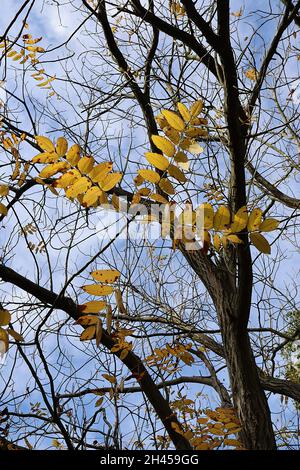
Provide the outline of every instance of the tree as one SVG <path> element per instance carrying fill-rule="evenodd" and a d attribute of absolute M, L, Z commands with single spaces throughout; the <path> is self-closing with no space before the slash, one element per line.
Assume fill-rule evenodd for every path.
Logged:
<path fill-rule="evenodd" d="M 250 7 L 239 2 L 209 1 L 129 1 L 124 3 L 103 1 L 71 1 L 62 6 L 44 6 L 42 1 L 24 1 L 2 32 L 2 63 L 6 100 L 2 105 L 1 221 L 1 345 L 9 355 L 2 369 L 1 416 L 4 448 L 15 443 L 36 448 L 139 448 L 216 449 L 226 447 L 253 449 L 298 448 L 299 360 L 299 310 L 297 306 L 296 255 L 300 200 L 295 195 L 299 166 L 299 102 L 297 95 L 299 52 L 296 45 L 300 3 L 284 0 Z M 160 227 L 162 235 L 155 239 L 141 235 L 138 226 Z M 70 25 L 62 40 L 50 31 L 53 21 Z M 163 212 L 152 213 L 160 204 Z"/>

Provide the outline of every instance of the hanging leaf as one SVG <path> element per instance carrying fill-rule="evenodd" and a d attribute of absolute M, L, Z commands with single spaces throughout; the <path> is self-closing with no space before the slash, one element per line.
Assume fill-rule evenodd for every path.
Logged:
<path fill-rule="evenodd" d="M 103 329 L 102 322 L 99 318 L 96 327 L 96 336 L 95 334 L 96 342 L 96 346 L 99 347 L 102 337 Z"/>
<path fill-rule="evenodd" d="M 115 187 L 120 181 L 122 178 L 122 173 L 120 173 L 114 172 L 116 173 L 111 173 L 106 176 L 99 184 L 101 188 L 104 192 L 109 191 Z"/>
<path fill-rule="evenodd" d="M 251 232 L 257 230 L 261 224 L 262 217 L 262 213 L 261 209 L 257 208 L 255 208 L 250 214 L 248 221 L 247 228 L 249 232 Z"/>
<path fill-rule="evenodd" d="M 198 101 L 194 102 L 190 108 L 190 113 L 192 117 L 196 117 L 202 112 L 203 106 L 203 101 L 201 100 L 196 100 Z"/>
<path fill-rule="evenodd" d="M 6 330 L 0 327 L 0 354 L 3 352 L 5 353 L 8 351 L 9 345 L 9 341 L 8 334 Z M 1 343 L 3 343 L 4 344 L 2 345 Z M 3 348 L 1 347 L 3 346 Z"/>
<path fill-rule="evenodd" d="M 8 212 L 8 210 L 6 206 L 0 202 L 0 214 L 6 216 Z"/>
<path fill-rule="evenodd" d="M 94 280 L 109 284 L 112 283 L 116 282 L 119 278 L 121 274 L 119 271 L 115 270 L 97 270 L 90 273 Z"/>
<path fill-rule="evenodd" d="M 221 246 L 221 239 L 219 235 L 220 234 L 215 234 L 213 238 L 213 242 L 214 248 L 217 250 L 215 251 L 219 251 Z"/>
<path fill-rule="evenodd" d="M 104 309 L 106 306 L 107 305 L 105 301 L 91 301 L 84 304 L 78 306 L 79 313 L 80 312 L 85 313 L 95 313 L 95 314 Z"/>
<path fill-rule="evenodd" d="M 197 215 L 197 217 L 199 220 L 199 225 L 201 226 L 201 230 L 203 228 L 208 230 L 212 228 L 213 228 L 214 212 L 214 210 L 211 204 L 205 203 L 199 206 L 196 211 Z"/>
<path fill-rule="evenodd" d="M 225 206 L 223 205 L 218 207 L 217 211 L 214 217 L 213 226 L 215 231 L 221 231 L 227 228 L 227 227 L 230 223 L 230 213 L 229 209 Z"/>
<path fill-rule="evenodd" d="M 188 158 L 186 154 L 182 151 L 179 151 L 175 154 L 174 159 L 177 162 L 185 163 L 188 162 Z"/>
<path fill-rule="evenodd" d="M 150 182 L 156 184 L 160 181 L 160 177 L 158 173 L 156 171 L 144 169 L 140 169 L 142 170 L 138 170 L 138 174 L 145 180 Z"/>
<path fill-rule="evenodd" d="M 275 219 L 269 218 L 267 219 L 266 219 L 261 223 L 259 227 L 259 231 L 264 232 L 270 232 L 276 230 L 278 227 L 280 222 Z"/>
<path fill-rule="evenodd" d="M 55 152 L 55 147 L 53 143 L 49 138 L 42 136 L 35 136 L 36 141 L 40 148 L 46 152 Z"/>
<path fill-rule="evenodd" d="M 89 294 L 97 296 L 108 295 L 112 293 L 113 292 L 113 288 L 114 287 L 110 286 L 95 284 L 91 284 L 93 285 L 88 285 L 82 286 L 82 289 Z"/>
<path fill-rule="evenodd" d="M 89 156 L 84 156 L 78 161 L 77 166 L 79 170 L 82 174 L 88 174 L 93 168 L 95 161 L 93 157 Z"/>
<path fill-rule="evenodd" d="M 168 200 L 166 198 L 159 194 L 153 193 L 149 195 L 150 199 L 151 199 L 159 203 L 164 204 L 168 204 Z"/>
<path fill-rule="evenodd" d="M 234 244 L 242 244 L 243 242 L 238 236 L 233 234 L 226 235 L 227 239 L 232 242 Z"/>
<path fill-rule="evenodd" d="M 78 144 L 75 144 L 71 146 L 67 153 L 66 158 L 69 163 L 73 166 L 76 166 L 80 159 L 81 148 L 80 147 Z"/>
<path fill-rule="evenodd" d="M 177 105 L 179 111 L 183 119 L 187 122 L 189 122 L 191 118 L 191 116 L 190 112 L 187 107 L 187 106 L 179 102 Z"/>
<path fill-rule="evenodd" d="M 259 233 L 250 233 L 250 239 L 253 245 L 261 252 L 265 254 L 270 254 L 271 252 L 271 248 L 268 242 L 265 238 L 264 236 Z"/>
<path fill-rule="evenodd" d="M 116 376 L 115 378 L 113 375 L 106 374 L 102 374 L 102 377 L 108 381 L 112 384 L 116 384 L 117 382 Z"/>
<path fill-rule="evenodd" d="M 176 193 L 174 188 L 171 182 L 166 178 L 162 178 L 159 183 L 159 187 L 166 193 L 170 195 L 174 195 Z"/>
<path fill-rule="evenodd" d="M 233 222 L 230 227 L 230 231 L 233 232 L 239 232 L 246 228 L 248 221 L 248 216 L 247 207 L 243 205 L 237 212 L 234 216 Z"/>
<path fill-rule="evenodd" d="M 174 156 L 176 150 L 174 145 L 171 141 L 164 137 L 156 135 L 152 135 L 152 140 L 156 147 L 160 150 L 166 155 L 171 158 Z"/>
<path fill-rule="evenodd" d="M 106 327 L 108 334 L 111 334 L 112 320 L 112 309 L 110 305 L 108 303 L 107 307 L 106 320 Z"/>
<path fill-rule="evenodd" d="M 150 152 L 146 152 L 145 155 L 146 158 L 149 163 L 158 169 L 164 171 L 168 168 L 169 164 L 169 162 L 167 158 L 160 154 Z"/>
<path fill-rule="evenodd" d="M 59 137 L 57 140 L 56 145 L 56 152 L 60 158 L 66 155 L 68 148 L 68 144 L 67 140 L 63 137 Z"/>
<path fill-rule="evenodd" d="M 0 196 L 2 197 L 6 197 L 9 193 L 9 186 L 7 185 L 0 185 Z"/>
<path fill-rule="evenodd" d="M 174 178 L 178 181 L 182 183 L 184 183 L 188 180 L 187 179 L 185 175 L 179 168 L 172 164 L 170 164 L 168 170 L 169 175 Z"/>
<path fill-rule="evenodd" d="M 93 186 L 85 193 L 82 201 L 82 205 L 85 207 L 90 207 L 94 205 L 98 200 L 101 194 L 101 191 L 99 187 Z"/>
<path fill-rule="evenodd" d="M 181 137 L 179 132 L 170 126 L 169 125 L 165 127 L 164 126 L 163 131 L 165 135 L 173 144 L 178 145 Z"/>
<path fill-rule="evenodd" d="M 83 315 L 85 316 L 81 316 L 77 321 L 78 324 L 82 326 L 88 326 L 97 325 L 98 321 L 98 317 L 93 315 Z"/>
<path fill-rule="evenodd" d="M 182 131 L 185 129 L 185 124 L 181 117 L 178 116 L 174 111 L 164 110 L 163 109 L 162 113 L 165 118 L 170 126 L 176 130 L 181 132 Z"/>
<path fill-rule="evenodd" d="M 81 333 L 80 337 L 80 341 L 85 341 L 93 339 L 95 336 L 96 331 L 96 327 L 94 326 L 89 326 Z"/>
<path fill-rule="evenodd" d="M 11 315 L 9 311 L 7 310 L 0 310 L 0 326 L 5 326 L 9 324 L 11 320 Z"/>

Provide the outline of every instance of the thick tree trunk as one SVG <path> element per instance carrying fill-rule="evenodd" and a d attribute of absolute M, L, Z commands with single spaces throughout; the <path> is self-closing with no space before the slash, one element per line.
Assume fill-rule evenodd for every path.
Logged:
<path fill-rule="evenodd" d="M 268 403 L 260 381 L 257 368 L 251 347 L 248 333 L 245 328 L 240 328 L 230 308 L 222 307 L 220 314 L 220 318 L 224 348 L 231 386 L 233 402 L 238 414 L 242 428 L 240 435 L 241 440 L 246 449 L 251 450 L 267 450 L 276 449 L 276 445 Z"/>

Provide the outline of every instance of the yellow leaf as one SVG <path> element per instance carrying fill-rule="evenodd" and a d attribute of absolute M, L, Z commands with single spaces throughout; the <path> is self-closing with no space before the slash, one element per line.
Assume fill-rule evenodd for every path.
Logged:
<path fill-rule="evenodd" d="M 97 270 L 90 273 L 94 280 L 103 282 L 108 284 L 116 282 L 119 278 L 121 273 L 119 271 L 115 270 Z"/>
<path fill-rule="evenodd" d="M 243 206 L 238 210 L 234 216 L 233 222 L 230 227 L 230 231 L 233 232 L 239 232 L 244 229 L 246 228 L 248 221 L 248 215 L 246 206 Z"/>
<path fill-rule="evenodd" d="M 235 244 L 240 244 L 244 242 L 236 235 L 232 234 L 230 235 L 226 235 L 227 239 L 228 240 Z"/>
<path fill-rule="evenodd" d="M 100 398 L 96 401 L 95 406 L 96 407 L 100 407 L 102 404 L 104 400 L 103 396 L 102 398 Z"/>
<path fill-rule="evenodd" d="M 179 131 L 183 131 L 185 128 L 185 124 L 181 117 L 178 116 L 175 112 L 167 110 L 163 110 L 162 113 L 165 118 L 170 126 L 176 130 Z"/>
<path fill-rule="evenodd" d="M 6 330 L 0 327 L 0 352 L 3 352 L 2 343 L 3 343 L 4 348 L 4 352 L 8 352 L 7 351 L 9 347 L 9 343 L 8 334 Z"/>
<path fill-rule="evenodd" d="M 241 442 L 235 439 L 224 439 L 224 445 L 237 447 L 241 447 L 242 446 Z"/>
<path fill-rule="evenodd" d="M 113 292 L 113 288 L 112 286 L 108 286 L 96 284 L 91 284 L 93 285 L 88 285 L 82 286 L 82 289 L 86 292 L 92 295 L 98 296 L 107 295 L 111 294 Z"/>
<path fill-rule="evenodd" d="M 168 125 L 162 129 L 165 135 L 170 141 L 176 145 L 178 145 L 180 141 L 180 133 L 169 125 Z"/>
<path fill-rule="evenodd" d="M 254 81 L 258 78 L 258 72 L 253 68 L 248 69 L 245 73 L 245 76 L 251 80 Z"/>
<path fill-rule="evenodd" d="M 116 377 L 115 377 L 112 375 L 106 374 L 102 374 L 102 377 L 110 382 L 110 383 L 115 384 L 116 384 L 117 380 Z"/>
<path fill-rule="evenodd" d="M 56 145 L 56 152 L 60 158 L 66 155 L 68 148 L 68 144 L 67 140 L 63 137 L 59 137 L 57 140 Z"/>
<path fill-rule="evenodd" d="M 121 291 L 118 289 L 115 290 L 115 295 L 116 303 L 120 313 L 122 314 L 126 314 L 127 312 L 123 302 L 122 295 Z"/>
<path fill-rule="evenodd" d="M 103 329 L 102 322 L 99 318 L 96 327 L 96 346 L 98 347 L 100 344 L 102 337 Z"/>
<path fill-rule="evenodd" d="M 270 254 L 271 252 L 271 248 L 268 242 L 265 238 L 264 236 L 259 233 L 250 233 L 250 239 L 253 245 L 261 252 L 265 254 Z"/>
<path fill-rule="evenodd" d="M 104 192 L 109 191 L 115 187 L 120 181 L 122 178 L 122 173 L 114 172 L 116 173 L 111 173 L 106 176 L 103 180 L 101 180 L 99 184 L 101 188 Z"/>
<path fill-rule="evenodd" d="M 107 305 L 106 322 L 106 327 L 108 334 L 111 334 L 112 320 L 112 309 L 110 305 Z"/>
<path fill-rule="evenodd" d="M 93 339 L 95 336 L 96 331 L 96 327 L 94 326 L 89 326 L 81 333 L 80 337 L 80 341 L 84 341 Z"/>
<path fill-rule="evenodd" d="M 32 159 L 32 163 L 53 163 L 58 161 L 59 159 L 59 155 L 55 152 L 44 152 L 37 155 Z"/>
<path fill-rule="evenodd" d="M 150 198 L 155 201 L 162 204 L 168 204 L 168 200 L 161 195 L 159 194 L 153 193 L 149 195 Z"/>
<path fill-rule="evenodd" d="M 7 207 L 3 204 L 0 202 L 0 214 L 5 215 L 3 216 L 7 215 L 8 211 Z"/>
<path fill-rule="evenodd" d="M 262 217 L 262 213 L 261 209 L 257 208 L 256 208 L 250 213 L 248 221 L 247 226 L 248 231 L 250 232 L 254 231 L 258 229 L 261 223 Z"/>
<path fill-rule="evenodd" d="M 79 172 L 77 172 L 73 170 L 70 171 L 60 176 L 53 184 L 54 187 L 61 188 L 66 188 L 71 185 L 75 183 L 75 181 L 79 179 L 80 175 Z"/>
<path fill-rule="evenodd" d="M 166 178 L 162 178 L 159 183 L 159 187 L 166 193 L 170 195 L 174 195 L 175 194 L 175 190 L 171 182 Z"/>
<path fill-rule="evenodd" d="M 60 172 L 62 172 L 67 169 L 68 169 L 68 164 L 65 162 L 57 162 L 59 163 L 54 163 L 46 166 L 39 174 L 39 177 L 42 178 L 49 178 Z"/>
<path fill-rule="evenodd" d="M 275 219 L 269 218 L 267 219 L 266 219 L 261 223 L 259 227 L 259 231 L 264 232 L 270 232 L 277 229 L 278 226 L 280 222 Z"/>
<path fill-rule="evenodd" d="M 187 149 L 189 152 L 195 155 L 201 154 L 204 150 L 197 142 L 194 142 L 190 144 Z"/>
<path fill-rule="evenodd" d="M 0 196 L 3 197 L 7 196 L 9 193 L 9 186 L 7 185 L 0 185 Z"/>
<path fill-rule="evenodd" d="M 53 143 L 49 138 L 42 136 L 35 136 L 36 141 L 39 146 L 43 150 L 47 152 L 55 152 L 55 147 Z"/>
<path fill-rule="evenodd" d="M 141 169 L 143 170 L 138 170 L 138 174 L 145 180 L 150 182 L 156 184 L 160 181 L 160 177 L 158 173 L 156 171 L 145 169 Z"/>
<path fill-rule="evenodd" d="M 101 194 L 101 191 L 99 187 L 93 186 L 87 191 L 83 198 L 82 205 L 85 207 L 89 207 L 94 205 L 98 200 Z"/>
<path fill-rule="evenodd" d="M 146 152 L 145 155 L 146 158 L 149 163 L 160 170 L 164 171 L 168 168 L 169 164 L 169 162 L 167 158 L 160 154 L 150 152 Z"/>
<path fill-rule="evenodd" d="M 184 183 L 188 180 L 187 179 L 183 172 L 176 166 L 172 164 L 169 165 L 168 171 L 169 175 L 177 180 L 182 183 Z"/>
<path fill-rule="evenodd" d="M 214 230 L 219 231 L 221 231 L 227 228 L 227 227 L 230 223 L 230 212 L 228 208 L 223 205 L 218 207 L 217 211 L 214 217 L 214 223 L 213 221 Z"/>
<path fill-rule="evenodd" d="M 98 183 L 104 180 L 104 179 L 112 169 L 114 167 L 113 166 L 112 162 L 103 162 L 99 164 L 93 167 L 94 168 L 90 171 L 89 176 L 93 182 L 97 182 Z"/>
<path fill-rule="evenodd" d="M 171 158 L 174 156 L 175 152 L 175 147 L 173 143 L 165 137 L 157 135 L 152 135 L 152 140 L 156 147 L 160 150 L 166 155 Z"/>
<path fill-rule="evenodd" d="M 191 116 L 190 112 L 187 107 L 187 106 L 179 102 L 177 105 L 179 111 L 183 119 L 187 122 L 189 122 L 191 118 Z"/>
<path fill-rule="evenodd" d="M 192 117 L 197 117 L 201 112 L 203 108 L 203 101 L 201 100 L 197 100 L 197 101 L 193 103 L 193 104 L 190 108 L 190 113 Z"/>
<path fill-rule="evenodd" d="M 210 230 L 213 226 L 214 214 L 214 210 L 211 204 L 205 203 L 199 206 L 196 211 L 197 213 L 197 218 L 199 218 L 199 221 L 201 225 L 201 229 L 202 228 Z"/>
<path fill-rule="evenodd" d="M 75 144 L 71 146 L 67 153 L 66 158 L 69 163 L 73 166 L 77 165 L 80 159 L 81 148 L 80 147 L 78 144 Z"/>
<path fill-rule="evenodd" d="M 79 306 L 78 309 L 80 312 L 87 313 L 97 313 L 105 308 L 107 304 L 106 303 L 105 301 L 91 301 Z"/>
<path fill-rule="evenodd" d="M 94 315 L 83 315 L 85 316 L 81 316 L 76 322 L 82 326 L 88 326 L 97 325 L 98 321 L 98 317 Z"/>
<path fill-rule="evenodd" d="M 221 246 L 221 239 L 219 235 L 217 234 L 215 234 L 213 238 L 213 242 L 214 248 L 217 250 L 215 251 L 219 251 Z"/>
<path fill-rule="evenodd" d="M 0 326 L 4 326 L 8 325 L 11 320 L 11 315 L 9 311 L 7 310 L 0 310 Z"/>
<path fill-rule="evenodd" d="M 74 198 L 81 194 L 85 193 L 90 187 L 91 186 L 91 182 L 85 177 L 80 177 L 74 184 L 68 188 L 66 192 L 66 196 L 69 198 Z"/>
<path fill-rule="evenodd" d="M 89 156 L 84 156 L 78 161 L 77 166 L 79 170 L 82 174 L 88 174 L 93 168 L 95 161 L 93 157 Z"/>
<path fill-rule="evenodd" d="M 184 163 L 188 162 L 188 158 L 186 154 L 183 151 L 179 151 L 175 154 L 174 159 L 177 163 Z"/>

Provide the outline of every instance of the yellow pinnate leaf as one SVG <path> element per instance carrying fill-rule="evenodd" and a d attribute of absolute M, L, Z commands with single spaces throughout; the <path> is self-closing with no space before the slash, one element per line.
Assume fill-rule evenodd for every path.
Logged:
<path fill-rule="evenodd" d="M 53 184 L 54 187 L 61 188 L 66 188 L 71 185 L 75 183 L 80 177 L 80 176 L 79 172 L 74 172 L 76 171 L 72 170 L 60 176 Z"/>
<path fill-rule="evenodd" d="M 105 308 L 107 304 L 105 301 L 91 301 L 84 304 L 83 304 L 78 307 L 78 310 L 83 313 L 97 313 Z"/>
<path fill-rule="evenodd" d="M 85 207 L 90 207 L 94 205 L 98 200 L 102 192 L 99 187 L 93 186 L 85 193 L 82 201 L 82 205 Z"/>
<path fill-rule="evenodd" d="M 178 181 L 182 183 L 184 183 L 188 180 L 187 179 L 184 173 L 176 166 L 172 164 L 170 164 L 168 170 L 169 175 L 174 178 Z"/>
<path fill-rule="evenodd" d="M 97 324 L 99 320 L 97 316 L 93 315 L 83 315 L 85 316 L 81 316 L 77 321 L 78 324 L 82 326 L 93 326 L 97 325 Z"/>
<path fill-rule="evenodd" d="M 276 230 L 278 227 L 280 222 L 278 220 L 270 218 L 267 218 L 261 223 L 259 227 L 259 231 L 264 232 L 270 232 Z"/>
<path fill-rule="evenodd" d="M 55 147 L 53 143 L 49 138 L 42 136 L 35 136 L 36 141 L 40 148 L 46 152 L 55 152 Z"/>
<path fill-rule="evenodd" d="M 163 110 L 162 113 L 165 118 L 170 126 L 176 130 L 181 132 L 182 131 L 185 129 L 185 124 L 181 117 L 180 117 L 173 111 L 167 110 Z"/>
<path fill-rule="evenodd" d="M 170 195 L 174 195 L 175 194 L 175 190 L 171 182 L 166 178 L 162 178 L 159 182 L 159 187 L 166 193 Z"/>
<path fill-rule="evenodd" d="M 201 154 L 204 150 L 203 147 L 200 146 L 199 143 L 195 142 L 192 142 L 187 148 L 188 152 L 189 152 L 195 155 Z"/>
<path fill-rule="evenodd" d="M 148 188 L 143 187 L 145 188 L 140 188 L 137 193 L 138 195 L 139 193 L 139 195 L 144 197 L 149 196 L 149 195 L 151 192 L 152 191 Z"/>
<path fill-rule="evenodd" d="M 15 341 L 19 342 L 23 342 L 24 340 L 23 336 L 19 333 L 14 330 L 13 330 L 9 328 L 6 330 L 9 335 L 13 338 L 14 338 Z"/>
<path fill-rule="evenodd" d="M 58 161 L 59 159 L 59 155 L 55 152 L 44 152 L 37 155 L 31 160 L 33 164 L 34 163 L 53 163 Z"/>
<path fill-rule="evenodd" d="M 97 270 L 90 273 L 94 280 L 103 282 L 104 283 L 108 284 L 116 282 L 119 278 L 121 274 L 118 270 Z"/>
<path fill-rule="evenodd" d="M 102 180 L 101 180 L 99 184 L 103 192 L 109 191 L 115 187 L 120 181 L 122 178 L 123 174 L 121 173 L 116 172 L 114 173 L 110 173 Z"/>
<path fill-rule="evenodd" d="M 102 285 L 98 284 L 90 284 L 92 285 L 88 285 L 82 286 L 82 289 L 89 294 L 96 296 L 101 296 L 110 295 L 113 291 L 113 287 L 111 286 Z"/>
<path fill-rule="evenodd" d="M 199 206 L 196 211 L 197 215 L 201 228 L 208 229 L 208 230 L 212 228 L 213 226 L 214 214 L 214 210 L 211 204 L 205 203 Z"/>
<path fill-rule="evenodd" d="M 113 167 L 113 163 L 111 162 L 103 162 L 93 167 L 93 169 L 89 172 L 89 176 L 93 182 L 99 183 L 100 182 L 105 178 L 112 169 Z"/>
<path fill-rule="evenodd" d="M 168 200 L 161 195 L 159 194 L 153 193 L 149 195 L 150 199 L 151 199 L 159 203 L 164 204 L 168 204 Z"/>
<path fill-rule="evenodd" d="M 190 112 L 187 107 L 187 106 L 179 102 L 178 101 L 177 106 L 179 111 L 181 115 L 185 122 L 189 122 L 191 118 L 191 116 Z"/>
<path fill-rule="evenodd" d="M 8 334 L 6 330 L 0 327 L 0 351 L 2 352 L 4 349 L 4 352 L 8 352 L 7 351 L 9 347 L 9 341 Z M 3 343 L 3 348 L 2 350 L 2 345 L 1 343 Z"/>
<path fill-rule="evenodd" d="M 11 315 L 9 311 L 7 310 L 0 310 L 0 326 L 5 326 L 9 324 L 11 320 Z"/>
<path fill-rule="evenodd" d="M 79 171 L 83 174 L 88 174 L 93 168 L 95 161 L 93 157 L 89 156 L 84 156 L 78 161 L 77 166 Z"/>
<path fill-rule="evenodd" d="M 174 156 L 176 150 L 174 145 L 170 140 L 165 137 L 157 135 L 152 135 L 152 140 L 155 146 L 170 158 Z"/>
<path fill-rule="evenodd" d="M 233 234 L 226 235 L 227 239 L 232 242 L 234 244 L 242 244 L 243 242 L 238 236 Z"/>
<path fill-rule="evenodd" d="M 59 137 L 57 140 L 56 145 L 56 152 L 60 158 L 66 155 L 68 148 L 68 144 L 67 140 L 63 137 Z"/>
<path fill-rule="evenodd" d="M 214 248 L 217 250 L 215 251 L 219 251 L 221 247 L 221 239 L 219 235 L 217 234 L 215 234 L 213 238 L 213 242 Z"/>
<path fill-rule="evenodd" d="M 167 126 L 168 126 L 168 122 L 167 121 L 163 116 L 164 115 L 160 114 L 155 118 L 156 120 L 156 121 L 161 129 L 162 129 Z"/>
<path fill-rule="evenodd" d="M 248 207 L 244 206 L 238 210 L 234 216 L 233 222 L 230 227 L 230 231 L 233 232 L 239 232 L 246 228 L 248 221 L 248 215 L 247 208 Z"/>
<path fill-rule="evenodd" d="M 145 169 L 140 169 L 142 170 L 138 170 L 138 174 L 145 180 L 150 182 L 156 184 L 160 181 L 160 177 L 158 173 L 156 171 Z"/>
<path fill-rule="evenodd" d="M 42 178 L 49 178 L 60 172 L 63 172 L 69 168 L 69 165 L 65 162 L 57 162 L 59 163 L 54 163 L 46 166 L 39 174 L 39 177 Z"/>
<path fill-rule="evenodd" d="M 9 186 L 7 185 L 2 185 L 1 183 L 0 188 L 0 196 L 3 197 L 7 196 L 9 193 Z"/>
<path fill-rule="evenodd" d="M 196 117 L 202 112 L 203 106 L 203 101 L 201 100 L 196 100 L 198 101 L 194 102 L 190 108 L 190 113 L 192 117 Z"/>
<path fill-rule="evenodd" d="M 164 171 L 168 168 L 169 164 L 169 162 L 167 158 L 160 154 L 150 152 L 146 152 L 145 155 L 146 158 L 149 163 L 158 169 Z"/>
<path fill-rule="evenodd" d="M 235 439 L 224 439 L 224 445 L 236 447 L 242 447 L 242 446 L 241 442 Z"/>
<path fill-rule="evenodd" d="M 227 228 L 227 227 L 230 223 L 230 213 L 229 209 L 226 206 L 222 205 L 223 206 L 219 206 L 214 217 L 213 226 L 215 231 L 221 231 Z"/>
<path fill-rule="evenodd" d="M 262 213 L 261 209 L 257 208 L 253 209 L 249 216 L 247 226 L 248 231 L 251 232 L 257 230 L 261 224 L 262 220 Z"/>
<path fill-rule="evenodd" d="M 80 341 L 84 341 L 91 340 L 95 337 L 96 329 L 96 327 L 94 326 L 89 326 L 81 333 L 80 337 Z"/>
<path fill-rule="evenodd" d="M 107 374 L 102 374 L 102 377 L 108 381 L 112 384 L 116 384 L 117 382 L 117 380 L 115 376 Z"/>
<path fill-rule="evenodd" d="M 178 151 L 174 156 L 174 158 L 175 162 L 180 163 L 184 163 L 188 162 L 188 158 L 186 154 L 182 151 Z"/>
<path fill-rule="evenodd" d="M 69 198 L 74 198 L 81 194 L 85 193 L 91 186 L 91 182 L 85 177 L 80 177 L 77 181 L 66 190 L 66 196 Z"/>
<path fill-rule="evenodd" d="M 66 155 L 66 158 L 69 163 L 73 166 L 76 166 L 80 159 L 81 149 L 79 145 L 77 144 L 75 144 L 71 146 Z"/>
<path fill-rule="evenodd" d="M 178 145 L 180 141 L 180 133 L 176 130 L 170 126 L 169 125 L 165 127 L 164 126 L 163 131 L 165 135 L 173 144 Z"/>
<path fill-rule="evenodd" d="M 250 239 L 252 244 L 261 252 L 265 254 L 270 254 L 271 252 L 271 248 L 268 242 L 264 236 L 259 233 L 250 233 Z"/>

